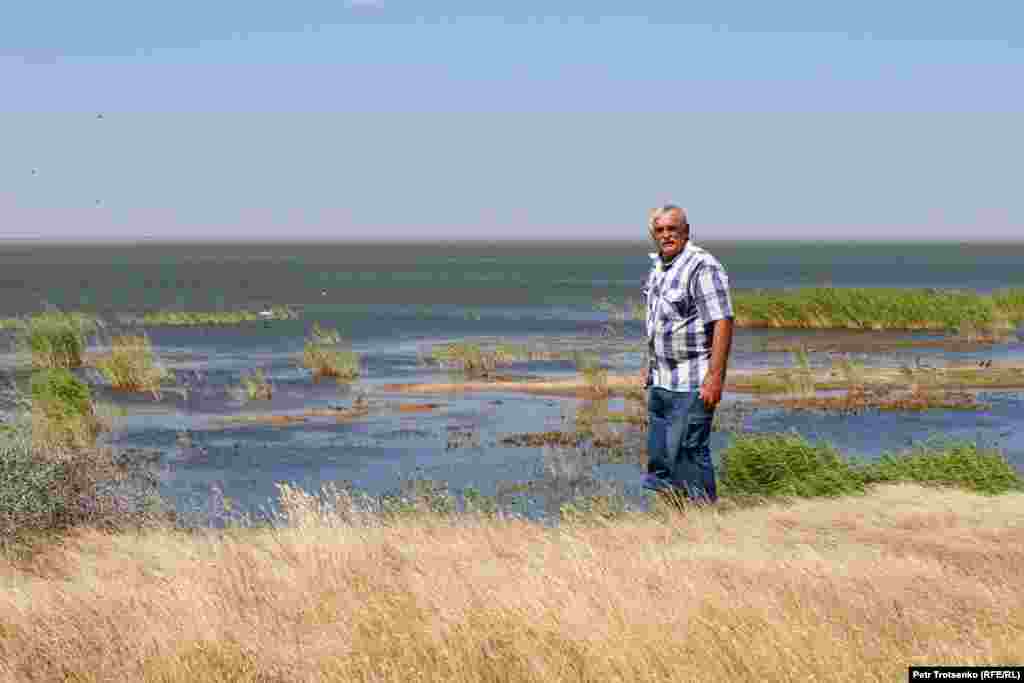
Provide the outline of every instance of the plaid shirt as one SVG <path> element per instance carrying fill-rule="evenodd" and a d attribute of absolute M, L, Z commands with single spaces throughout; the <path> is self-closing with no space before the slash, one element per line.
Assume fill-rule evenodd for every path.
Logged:
<path fill-rule="evenodd" d="M 654 262 L 642 290 L 647 303 L 646 329 L 650 362 L 649 380 L 654 386 L 681 392 L 698 390 L 710 366 L 712 343 L 712 322 L 733 317 L 728 277 L 724 268 L 711 254 L 688 240 L 683 250 L 668 264 L 663 264 L 659 254 L 650 254 Z"/>

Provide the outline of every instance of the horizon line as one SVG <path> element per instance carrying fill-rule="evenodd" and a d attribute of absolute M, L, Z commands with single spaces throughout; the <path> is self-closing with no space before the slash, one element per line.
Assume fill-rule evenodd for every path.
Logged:
<path fill-rule="evenodd" d="M 276 239 L 202 238 L 101 238 L 88 240 L 51 238 L 5 238 L 0 235 L 0 245 L 69 246 L 100 246 L 149 244 L 153 245 L 174 244 L 220 244 L 224 245 L 295 244 L 381 245 L 386 246 L 398 244 L 411 246 L 492 245 L 538 244 L 583 247 L 593 244 L 623 244 L 652 246 L 649 240 L 635 239 L 592 239 L 582 242 L 578 239 L 511 238 L 501 239 L 436 238 L 419 240 L 399 239 L 384 240 L 307 238 L 293 237 Z M 1024 244 L 1024 239 L 1013 239 L 1004 237 L 961 239 L 881 238 L 861 239 L 814 239 L 790 237 L 772 239 L 756 238 L 693 240 L 697 244 L 725 244 L 746 243 L 769 244 L 815 244 L 819 243 L 840 244 Z"/>

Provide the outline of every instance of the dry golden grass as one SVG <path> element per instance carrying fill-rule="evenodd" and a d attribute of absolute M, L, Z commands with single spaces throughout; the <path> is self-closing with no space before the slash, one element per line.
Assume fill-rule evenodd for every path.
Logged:
<path fill-rule="evenodd" d="M 219 536 L 164 532 L 111 536 L 85 531 L 20 567 L 0 565 L 0 679 L 7 681 L 613 681 L 659 680 L 904 681 L 909 664 L 1024 664 L 1024 593 L 1020 589 L 1024 552 L 1024 494 L 985 497 L 964 492 L 892 484 L 864 498 L 802 501 L 794 505 L 632 516 L 612 523 L 547 528 L 514 519 L 424 517 L 392 526 L 350 525 L 316 509 L 304 495 L 290 495 L 292 527 L 280 531 L 238 530 Z"/>

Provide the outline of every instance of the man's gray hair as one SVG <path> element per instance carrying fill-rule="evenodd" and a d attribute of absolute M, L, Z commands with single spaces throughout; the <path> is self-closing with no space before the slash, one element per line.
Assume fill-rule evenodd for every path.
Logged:
<path fill-rule="evenodd" d="M 657 245 L 658 241 L 655 236 L 654 229 L 656 221 L 669 213 L 678 212 L 681 219 L 681 225 L 686 228 L 686 233 L 690 234 L 690 227 L 686 210 L 679 206 L 672 204 L 666 204 L 660 207 L 654 208 L 649 211 L 648 222 L 649 235 L 652 241 Z"/>

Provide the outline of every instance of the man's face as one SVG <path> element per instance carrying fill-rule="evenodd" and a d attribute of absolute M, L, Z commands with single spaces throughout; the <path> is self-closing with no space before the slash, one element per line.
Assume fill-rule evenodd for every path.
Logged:
<path fill-rule="evenodd" d="M 660 216 L 655 222 L 654 227 L 655 240 L 657 240 L 662 258 L 667 261 L 675 257 L 684 247 L 688 239 L 688 226 L 681 226 L 681 216 L 679 212 L 673 211 Z"/>

